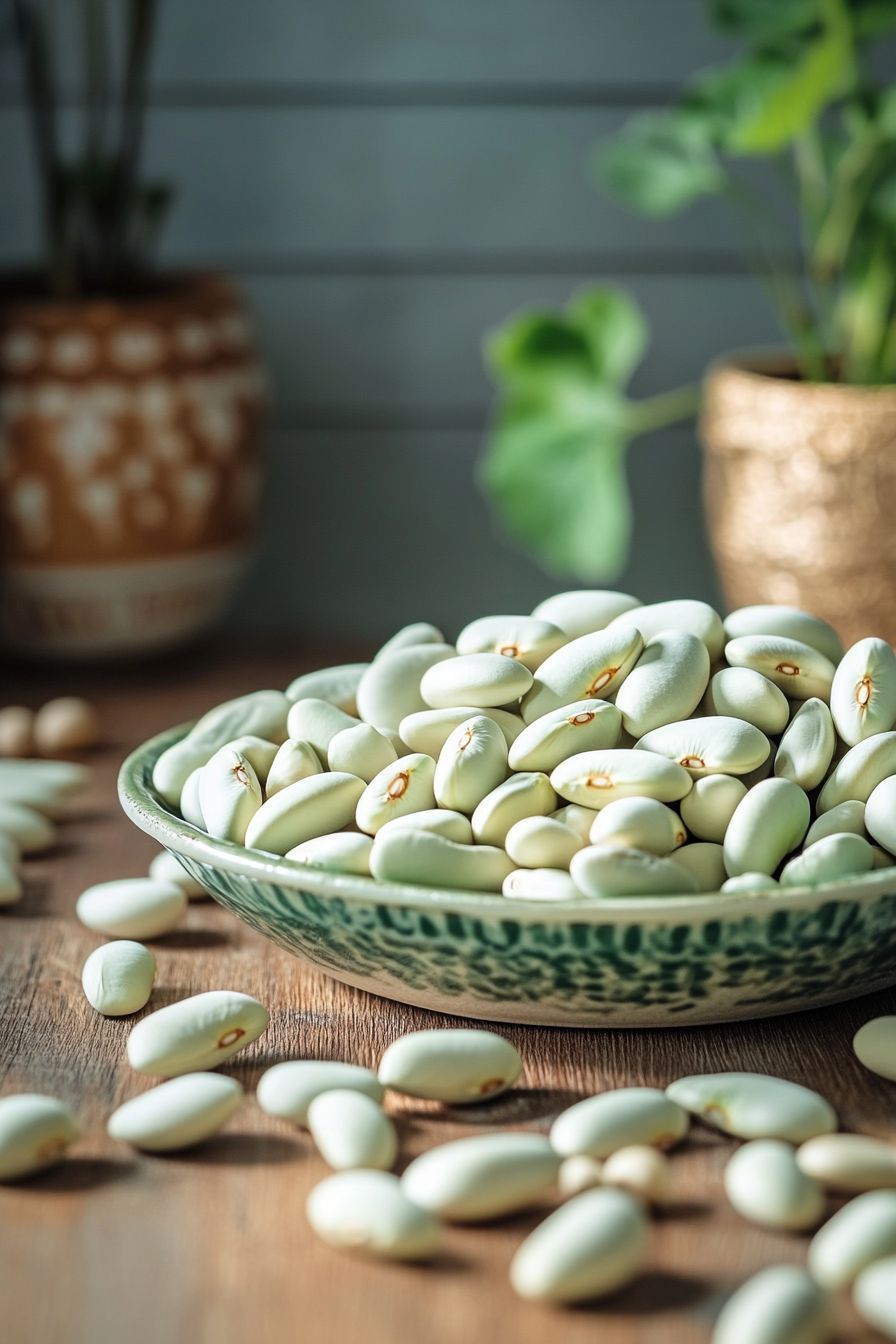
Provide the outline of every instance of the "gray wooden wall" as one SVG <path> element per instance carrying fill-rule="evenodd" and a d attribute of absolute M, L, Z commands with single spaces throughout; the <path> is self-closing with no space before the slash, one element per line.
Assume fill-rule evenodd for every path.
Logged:
<path fill-rule="evenodd" d="M 635 108 L 663 104 L 684 75 L 727 54 L 709 29 L 699 0 L 163 0 L 146 167 L 177 182 L 178 196 L 162 254 L 170 264 L 226 267 L 238 273 L 254 305 L 273 389 L 270 504 L 258 563 L 230 618 L 236 625 L 376 637 L 411 619 L 432 618 L 453 632 L 469 617 L 491 611 L 523 611 L 560 586 L 500 538 L 472 479 L 491 400 L 480 352 L 483 333 L 523 305 L 559 305 L 582 283 L 607 277 L 629 286 L 651 318 L 654 342 L 633 387 L 643 395 L 698 377 L 707 361 L 723 350 L 779 340 L 776 321 L 743 265 L 725 208 L 713 201 L 672 222 L 636 220 L 601 196 L 588 177 L 593 144 Z M 692 426 L 637 441 L 628 463 L 637 516 L 633 557 L 619 584 L 647 598 L 716 595 L 699 499 L 699 452 Z M 0 65 L 0 266 L 34 254 L 36 210 L 26 129 L 9 52 Z"/>

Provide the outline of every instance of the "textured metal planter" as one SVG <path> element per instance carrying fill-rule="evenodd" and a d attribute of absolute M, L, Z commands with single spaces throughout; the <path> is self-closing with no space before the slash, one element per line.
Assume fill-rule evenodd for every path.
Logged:
<path fill-rule="evenodd" d="M 0 406 L 2 545 L 0 623 L 6 643 L 31 654 L 55 658 L 132 655 L 164 649 L 198 632 L 218 617 L 247 563 L 255 530 L 261 482 L 262 381 L 243 299 L 225 276 L 187 276 L 166 280 L 152 296 L 128 301 L 49 302 L 0 298 Z"/>
<path fill-rule="evenodd" d="M 720 362 L 707 372 L 700 431 L 705 451 L 705 504 L 710 539 L 729 609 L 756 603 L 780 603 L 802 607 L 834 624 L 847 644 L 870 633 L 896 643 L 896 387 L 862 387 L 807 384 L 795 378 L 792 358 L 775 354 Z"/>

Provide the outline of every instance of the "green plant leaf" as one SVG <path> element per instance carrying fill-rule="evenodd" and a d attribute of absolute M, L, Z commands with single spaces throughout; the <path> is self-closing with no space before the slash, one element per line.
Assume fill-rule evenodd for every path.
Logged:
<path fill-rule="evenodd" d="M 603 286 L 586 289 L 576 296 L 569 306 L 569 312 L 588 344 L 591 352 L 594 372 L 598 378 L 619 386 L 625 385 L 643 355 L 648 342 L 647 324 L 639 307 L 625 292 L 616 287 Z"/>
<path fill-rule="evenodd" d="M 678 116 L 701 128 L 704 135 L 717 146 L 726 148 L 735 146 L 738 133 L 761 115 L 769 98 L 792 73 L 794 60 L 778 52 L 758 52 L 724 67 L 707 71 L 697 77 L 688 87 L 678 109 Z"/>
<path fill-rule="evenodd" d="M 859 40 L 868 40 L 882 35 L 896 24 L 896 0 L 851 0 L 850 8 L 852 9 L 854 29 Z"/>
<path fill-rule="evenodd" d="M 816 121 L 827 104 L 847 91 L 856 79 L 851 24 L 842 0 L 820 0 L 826 19 L 825 33 L 809 45 L 791 72 L 770 90 L 754 117 L 741 125 L 732 135 L 729 142 L 731 148 L 745 154 L 768 154 L 783 148 L 804 132 Z"/>
<path fill-rule="evenodd" d="M 496 505 L 502 523 L 508 534 L 534 553 L 548 571 L 557 575 L 573 575 L 585 583 L 610 581 L 621 571 L 627 556 L 631 530 L 631 511 L 624 469 L 624 457 L 627 440 L 624 417 L 615 420 L 612 415 L 578 427 L 551 413 L 523 417 L 510 411 L 499 422 L 480 467 L 480 480 Z"/>
<path fill-rule="evenodd" d="M 622 202 L 645 214 L 659 217 L 680 211 L 700 196 L 722 192 L 726 183 L 726 177 L 704 128 L 693 120 L 673 114 L 650 113 L 630 119 L 619 134 L 599 148 L 596 167 L 599 177 L 607 189 Z"/>
<path fill-rule="evenodd" d="M 817 0 L 710 0 L 710 8 L 713 21 L 722 32 L 764 44 L 812 31 L 819 21 Z"/>

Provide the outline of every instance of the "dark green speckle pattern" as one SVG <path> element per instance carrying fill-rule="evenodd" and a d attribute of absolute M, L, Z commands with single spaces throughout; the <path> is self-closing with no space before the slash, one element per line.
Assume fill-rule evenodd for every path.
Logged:
<path fill-rule="evenodd" d="M 757 901 L 757 914 L 731 921 L 708 918 L 702 922 L 635 925 L 524 923 L 501 917 L 501 898 L 496 896 L 494 920 L 321 897 L 233 874 L 179 857 L 181 862 L 222 904 L 276 943 L 339 979 L 390 997 L 444 1011 L 490 1019 L 578 1025 L 671 1025 L 761 1016 L 848 998 L 892 982 L 896 973 L 896 896 L 884 895 L 873 901 L 833 901 L 809 911 L 775 910 L 773 902 Z"/>

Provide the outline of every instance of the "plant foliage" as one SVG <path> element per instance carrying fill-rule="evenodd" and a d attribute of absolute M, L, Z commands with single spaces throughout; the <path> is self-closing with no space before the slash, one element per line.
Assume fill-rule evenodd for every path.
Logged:
<path fill-rule="evenodd" d="M 50 294 L 60 297 L 125 293 L 141 284 L 172 194 L 166 184 L 143 180 L 139 173 L 149 63 L 158 0 L 66 0 L 61 9 L 53 0 L 9 0 L 22 58 L 41 195 L 45 281 Z M 61 111 L 66 98 L 60 66 L 60 36 L 77 18 L 79 71 L 73 90 L 80 112 L 78 143 L 73 153 L 65 150 Z"/>
<path fill-rule="evenodd" d="M 634 116 L 597 153 L 597 173 L 606 190 L 636 212 L 656 218 L 673 215 L 707 195 L 726 199 L 741 217 L 747 251 L 792 341 L 804 379 L 874 384 L 896 382 L 896 90 L 875 79 L 869 60 L 871 43 L 896 27 L 896 0 L 707 0 L 711 16 L 719 30 L 743 44 L 742 56 L 725 66 L 696 74 L 668 111 Z M 507 531 L 530 548 L 547 569 L 592 581 L 610 579 L 622 569 L 629 545 L 630 509 L 623 470 L 626 446 L 633 435 L 693 412 L 693 388 L 634 404 L 624 394 L 625 384 L 646 343 L 646 324 L 628 297 L 603 286 L 576 297 L 562 314 L 526 314 L 513 318 L 487 342 L 487 355 L 501 401 L 480 474 Z M 780 191 L 758 189 L 750 164 L 759 158 L 771 160 L 788 184 L 797 210 L 781 213 Z"/>

